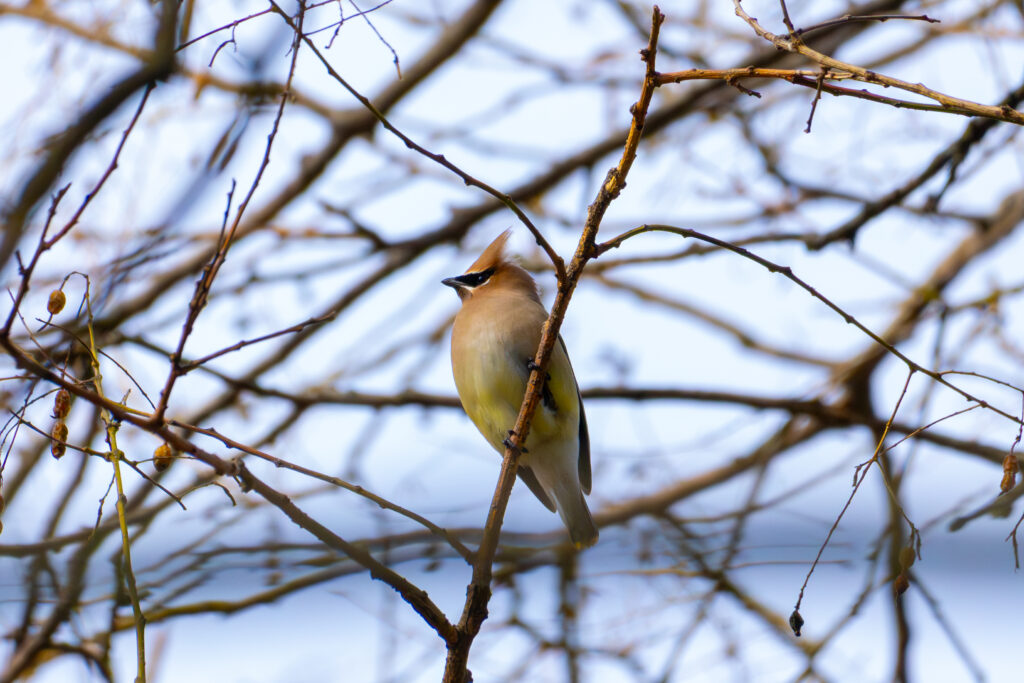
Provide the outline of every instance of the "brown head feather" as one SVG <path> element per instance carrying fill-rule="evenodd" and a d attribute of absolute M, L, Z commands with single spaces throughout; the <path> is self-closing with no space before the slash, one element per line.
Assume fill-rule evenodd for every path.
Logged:
<path fill-rule="evenodd" d="M 493 268 L 494 272 L 489 279 L 487 284 L 480 288 L 480 294 L 502 290 L 511 289 L 527 295 L 531 299 L 540 303 L 540 299 L 536 284 L 528 272 L 505 254 L 505 246 L 511 234 L 511 230 L 506 230 L 497 237 L 484 251 L 481 255 L 469 268 L 466 273 L 479 272 Z"/>
<path fill-rule="evenodd" d="M 484 251 L 472 265 L 467 269 L 466 273 L 479 272 L 493 267 L 496 268 L 501 264 L 509 262 L 505 256 L 504 251 L 505 246 L 511 234 L 511 230 L 506 230 L 499 235 Z"/>

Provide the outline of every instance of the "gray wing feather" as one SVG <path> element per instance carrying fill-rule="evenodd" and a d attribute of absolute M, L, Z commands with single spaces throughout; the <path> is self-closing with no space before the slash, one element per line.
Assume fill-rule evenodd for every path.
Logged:
<path fill-rule="evenodd" d="M 592 473 L 590 455 L 590 443 L 588 427 L 583 404 L 578 385 L 573 371 L 573 378 L 576 384 L 579 412 L 579 430 L 578 441 L 579 445 L 578 474 L 583 493 L 590 494 L 592 485 Z M 559 342 L 571 367 L 568 352 L 563 339 L 559 334 Z"/>
<path fill-rule="evenodd" d="M 592 476 L 590 456 L 590 443 L 587 422 L 581 398 L 579 398 L 579 409 L 580 414 L 579 431 L 579 448 L 578 473 L 582 491 L 587 494 L 591 493 L 592 481 Z M 579 391 L 577 386 L 578 398 L 579 396 Z"/>

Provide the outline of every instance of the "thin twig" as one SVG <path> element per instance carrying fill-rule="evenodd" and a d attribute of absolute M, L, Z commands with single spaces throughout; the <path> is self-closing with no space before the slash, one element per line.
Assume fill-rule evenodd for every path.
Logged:
<path fill-rule="evenodd" d="M 498 190 L 468 173 L 448 160 L 444 155 L 431 152 L 416 142 L 390 123 L 386 116 L 367 98 L 360 93 L 341 76 L 308 37 L 303 36 L 302 39 L 327 70 L 330 76 L 340 84 L 370 112 L 384 128 L 401 140 L 409 148 L 439 164 L 458 176 L 468 186 L 477 187 L 498 200 L 513 212 L 532 234 L 536 242 L 546 253 L 560 279 L 565 275 L 564 262 L 539 230 L 511 196 Z M 285 17 L 295 31 L 296 27 L 289 18 Z"/>
<path fill-rule="evenodd" d="M 879 438 L 874 452 L 871 458 L 857 468 L 853 488 L 846 502 L 843 506 L 829 530 L 816 555 L 800 588 L 794 610 L 794 615 L 797 615 L 803 599 L 804 593 L 815 570 L 821 559 L 823 553 L 828 546 L 830 540 L 866 478 L 872 464 L 877 462 L 884 446 L 885 438 L 896 416 L 905 396 L 914 373 L 913 369 L 908 372 L 903 389 Z"/>
<path fill-rule="evenodd" d="M 267 461 L 282 469 L 287 469 L 350 491 L 371 501 L 380 507 L 397 513 L 420 524 L 445 541 L 467 562 L 472 563 L 473 553 L 447 530 L 439 526 L 422 516 L 375 494 L 361 486 L 355 485 L 343 479 L 325 474 L 281 459 L 237 441 L 215 430 L 198 427 L 175 420 L 170 420 L 171 425 L 194 433 L 206 435 L 223 443 L 227 446 Z"/>
<path fill-rule="evenodd" d="M 597 253 L 601 254 L 612 248 L 616 248 L 631 237 L 648 232 L 667 232 L 708 242 L 758 263 L 770 272 L 780 274 L 796 284 L 834 311 L 848 323 L 854 326 L 870 338 L 887 352 L 901 360 L 910 370 L 924 374 L 969 400 L 1015 423 L 1020 423 L 1020 419 L 955 385 L 945 378 L 941 372 L 934 371 L 914 361 L 901 351 L 862 323 L 856 318 L 836 304 L 794 273 L 791 267 L 783 266 L 757 255 L 746 249 L 690 229 L 661 225 L 644 225 L 625 232 L 614 238 L 596 246 Z"/>
<path fill-rule="evenodd" d="M 780 50 L 799 54 L 810 59 L 826 69 L 850 73 L 851 77 L 862 82 L 894 88 L 915 94 L 937 102 L 944 111 L 972 116 L 977 116 L 1024 125 L 1024 114 L 1008 106 L 985 105 L 951 96 L 929 88 L 921 84 L 910 83 L 851 64 L 837 60 L 815 50 L 802 41 L 790 22 L 790 35 L 787 37 L 774 34 L 765 29 L 742 8 L 741 0 L 733 0 L 735 13 L 749 25 L 758 36 L 770 42 Z"/>

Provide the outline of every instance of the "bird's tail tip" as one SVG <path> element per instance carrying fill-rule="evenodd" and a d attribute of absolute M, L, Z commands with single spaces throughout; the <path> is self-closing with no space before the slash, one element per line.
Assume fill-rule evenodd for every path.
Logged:
<path fill-rule="evenodd" d="M 577 550 L 581 550 L 594 546 L 599 538 L 599 531 L 581 494 L 580 506 L 572 517 L 565 520 L 571 541 Z"/>
<path fill-rule="evenodd" d="M 581 539 L 573 539 L 572 542 L 574 547 L 577 551 L 581 551 L 596 545 L 599 538 L 599 534 L 594 534 L 594 535 Z"/>

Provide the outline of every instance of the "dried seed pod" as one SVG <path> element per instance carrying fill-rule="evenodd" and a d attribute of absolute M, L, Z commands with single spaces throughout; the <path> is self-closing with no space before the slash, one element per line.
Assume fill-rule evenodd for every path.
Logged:
<path fill-rule="evenodd" d="M 53 291 L 50 293 L 47 305 L 47 311 L 52 315 L 56 315 L 62 311 L 66 302 L 66 297 L 63 291 L 58 289 Z"/>
<path fill-rule="evenodd" d="M 1 492 L 0 495 L 0 514 L 2 514 L 5 508 L 5 500 Z"/>
<path fill-rule="evenodd" d="M 794 609 L 789 618 L 789 625 L 796 637 L 800 637 L 802 628 L 804 621 L 798 610 Z"/>
<path fill-rule="evenodd" d="M 53 417 L 59 420 L 66 418 L 70 410 L 71 396 L 67 390 L 62 388 L 55 394 L 53 412 Z"/>
<path fill-rule="evenodd" d="M 153 463 L 156 471 L 161 472 L 165 471 L 171 464 L 173 460 L 173 453 L 171 447 L 166 443 L 164 443 L 155 449 Z"/>
<path fill-rule="evenodd" d="M 897 598 L 903 595 L 910 587 L 910 583 L 905 573 L 900 573 L 893 582 L 893 587 L 894 593 Z"/>
<path fill-rule="evenodd" d="M 53 457 L 59 459 L 66 453 L 66 447 L 65 443 L 68 435 L 68 429 L 66 424 L 63 420 L 59 420 L 54 426 L 51 435 L 53 440 L 51 443 L 51 453 Z"/>
<path fill-rule="evenodd" d="M 1000 489 L 1001 493 L 1005 493 L 1012 489 L 1016 482 L 1015 480 L 1018 467 L 1018 462 L 1017 458 L 1013 453 L 1009 453 L 1004 459 L 1002 464 L 1003 468 L 1003 476 L 1001 482 Z"/>
<path fill-rule="evenodd" d="M 900 549 L 898 556 L 898 562 L 901 570 L 905 571 L 913 566 L 916 558 L 916 553 L 912 547 L 904 547 Z"/>

